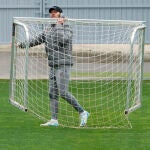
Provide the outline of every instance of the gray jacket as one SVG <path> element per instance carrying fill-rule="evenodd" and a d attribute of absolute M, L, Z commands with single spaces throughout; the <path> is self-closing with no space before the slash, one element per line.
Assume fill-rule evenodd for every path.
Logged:
<path fill-rule="evenodd" d="M 73 65 L 72 60 L 72 38 L 73 34 L 72 29 L 68 24 L 60 25 L 62 24 L 50 24 L 48 28 L 41 34 L 36 37 L 35 38 L 35 39 L 30 40 L 29 45 L 29 47 L 31 47 L 45 43 L 45 49 L 48 56 L 49 66 L 52 67 L 57 67 L 61 65 Z M 24 43 L 21 43 L 20 46 L 21 47 L 23 48 L 24 47 Z"/>

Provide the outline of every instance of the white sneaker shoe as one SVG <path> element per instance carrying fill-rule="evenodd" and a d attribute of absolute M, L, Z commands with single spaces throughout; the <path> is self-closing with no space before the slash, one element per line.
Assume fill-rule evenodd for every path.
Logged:
<path fill-rule="evenodd" d="M 90 115 L 87 111 L 83 111 L 85 112 L 80 113 L 80 127 L 84 127 L 86 125 L 87 121 L 87 120 Z"/>
<path fill-rule="evenodd" d="M 51 120 L 43 124 L 40 124 L 40 126 L 59 126 L 58 121 L 59 120 L 52 119 Z"/>

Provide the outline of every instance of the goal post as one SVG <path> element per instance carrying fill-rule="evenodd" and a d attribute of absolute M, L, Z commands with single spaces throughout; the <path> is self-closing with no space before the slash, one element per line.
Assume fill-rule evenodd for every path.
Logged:
<path fill-rule="evenodd" d="M 131 48 L 130 53 L 129 66 L 128 81 L 127 96 L 126 107 L 125 114 L 126 114 L 135 110 L 141 106 L 142 92 L 142 87 L 143 71 L 143 65 L 144 59 L 143 61 L 144 55 L 144 41 L 145 31 L 143 27 L 144 26 L 139 26 L 135 28 L 132 33 L 131 38 Z M 138 71 L 136 76 L 137 80 L 135 91 L 135 95 L 136 95 L 134 103 L 131 105 L 129 105 L 130 98 L 131 84 L 132 79 L 133 81 L 132 76 L 132 72 L 133 68 L 132 68 L 133 63 L 134 47 L 133 48 L 134 44 L 135 36 L 138 31 L 139 33 L 139 37 L 138 41 L 139 45 L 137 50 L 138 52 L 138 57 L 139 65 L 138 67 L 139 71 Z"/>
<path fill-rule="evenodd" d="M 11 58 L 11 62 L 10 79 L 10 102 L 17 107 L 25 111 L 27 111 L 27 102 L 28 86 L 27 88 L 28 84 L 28 77 L 27 79 L 28 71 L 28 54 L 29 46 L 27 41 L 29 41 L 29 34 L 28 29 L 25 24 L 24 24 L 20 22 L 15 22 L 14 20 L 12 28 L 12 43 Z M 15 95 L 14 96 L 15 92 L 14 91 L 16 87 L 15 88 L 16 80 L 16 66 L 15 62 L 17 57 L 17 50 L 16 41 L 17 41 L 16 39 L 17 35 L 16 35 L 18 28 L 16 28 L 16 25 L 21 26 L 25 32 L 25 36 L 24 37 L 26 41 L 25 59 L 25 65 L 24 69 L 25 67 L 24 82 L 24 94 L 22 95 L 23 97 L 23 103 L 21 104 L 14 99 Z"/>
<path fill-rule="evenodd" d="M 66 19 L 65 23 L 71 27 L 73 33 L 72 42 L 72 55 L 73 65 L 71 68 L 71 72 L 69 84 L 69 90 L 77 99 L 82 106 L 91 114 L 88 120 L 87 127 L 90 128 L 114 128 L 131 127 L 131 123 L 128 119 L 128 114 L 141 106 L 142 92 L 143 63 L 144 49 L 145 25 L 143 21 L 114 20 L 77 19 Z M 30 46 L 31 41 L 35 40 L 41 34 L 45 31 L 49 32 L 51 30 L 50 26 L 56 23 L 56 19 L 44 18 L 15 17 L 13 21 L 12 36 L 11 64 L 10 77 L 10 88 L 9 99 L 11 103 L 20 109 L 31 112 L 40 118 L 46 121 L 50 119 L 51 111 L 49 93 L 49 84 L 50 68 L 48 64 L 48 56 L 45 49 L 47 45 L 43 42 L 37 41 L 38 44 L 34 46 Z M 61 98 L 59 100 L 59 110 L 58 114 L 59 124 L 66 127 L 78 128 L 79 124 L 79 115 L 66 101 Z M 23 47 L 19 47 L 17 43 L 23 43 Z M 57 55 L 64 55 L 61 52 Z M 53 48 L 52 51 L 56 51 Z"/>

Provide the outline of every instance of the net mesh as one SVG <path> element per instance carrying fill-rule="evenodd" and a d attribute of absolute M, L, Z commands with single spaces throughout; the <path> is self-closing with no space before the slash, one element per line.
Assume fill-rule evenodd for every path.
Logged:
<path fill-rule="evenodd" d="M 108 127 L 108 128 L 132 127 L 125 112 L 126 111 L 140 103 L 141 97 L 142 58 L 142 40 L 143 38 L 140 30 L 135 33 L 133 43 L 131 42 L 131 38 L 135 29 L 139 24 L 128 23 L 122 22 L 117 23 L 109 21 L 93 20 L 81 20 L 69 19 L 64 22 L 71 27 L 73 35 L 72 38 L 72 56 L 73 66 L 71 66 L 71 70 L 68 89 L 71 94 L 76 98 L 82 107 L 90 113 L 87 124 L 87 128 L 99 128 Z M 51 115 L 51 111 L 49 93 L 49 85 L 50 87 L 49 78 L 50 70 L 48 56 L 45 49 L 47 45 L 43 42 L 30 48 L 29 43 L 37 38 L 41 33 L 51 30 L 51 24 L 54 24 L 55 20 L 49 19 L 42 19 L 38 20 L 34 19 L 18 19 L 17 22 L 23 23 L 27 29 L 26 31 L 22 24 L 16 23 L 15 28 L 14 47 L 12 49 L 12 60 L 10 98 L 12 103 L 22 108 L 26 109 L 35 114 L 40 118 L 46 121 L 50 119 Z M 80 121 L 79 114 L 67 101 L 60 97 L 59 98 L 59 102 L 58 120 L 60 125 L 67 127 L 79 127 Z M 18 47 L 15 43 L 21 43 L 25 44 L 25 47 Z M 58 46 L 58 55 L 62 55 Z M 57 49 L 51 49 L 54 53 Z M 26 38 L 29 33 L 29 39 Z M 48 37 L 46 42 L 49 43 Z M 50 40 L 53 40 L 52 35 Z"/>

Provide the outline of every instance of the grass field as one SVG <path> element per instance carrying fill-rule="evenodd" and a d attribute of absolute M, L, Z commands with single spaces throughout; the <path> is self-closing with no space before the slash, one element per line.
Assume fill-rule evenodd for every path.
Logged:
<path fill-rule="evenodd" d="M 127 149 L 134 150 L 150 150 L 150 108 L 149 110 L 150 104 L 149 102 L 150 98 L 150 81 L 143 81 L 143 92 L 142 107 L 134 112 L 130 114 L 129 118 L 132 124 L 133 129 L 74 129 L 58 127 L 50 127 L 42 128 L 38 125 L 43 122 L 29 113 L 22 112 L 10 104 L 9 103 L 8 98 L 9 80 L 0 80 L 0 150 L 22 150 L 26 149 L 31 150 L 42 150 L 40 149 L 46 150 L 50 149 L 51 150 L 129 150 Z"/>
<path fill-rule="evenodd" d="M 118 128 L 130 128 L 131 126 L 127 116 L 124 112 L 125 111 L 127 96 L 128 82 L 124 80 L 94 80 L 71 80 L 69 84 L 69 91 L 76 97 L 79 102 L 90 114 L 87 127 L 90 128 Z M 17 102 L 28 109 L 28 111 L 34 113 L 45 121 L 49 119 L 51 115 L 49 110 L 50 110 L 49 106 L 48 85 L 48 80 L 28 80 L 28 92 L 25 89 L 25 84 L 24 80 L 19 79 L 14 82 L 14 93 L 11 99 L 15 100 Z M 59 120 L 59 124 L 65 127 L 73 127 L 78 128 L 80 120 L 79 119 L 79 115 L 71 105 L 61 98 L 59 100 L 59 111 L 58 116 Z M 130 88 L 130 100 L 129 105 L 133 107 L 133 103 L 136 93 L 135 87 L 137 82 L 132 81 Z M 26 102 L 24 98 L 24 97 L 26 97 Z"/>

